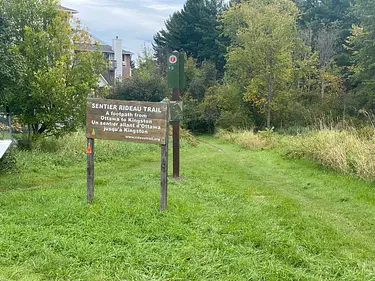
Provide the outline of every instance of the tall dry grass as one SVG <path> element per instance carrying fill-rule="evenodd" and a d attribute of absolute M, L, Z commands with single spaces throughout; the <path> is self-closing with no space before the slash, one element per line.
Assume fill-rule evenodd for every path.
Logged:
<path fill-rule="evenodd" d="M 371 178 L 375 177 L 375 150 L 374 139 L 370 140 L 360 135 L 354 130 L 337 131 L 339 130 L 322 129 L 324 130 L 315 131 L 305 135 L 300 135 L 292 137 L 288 137 L 288 141 L 283 141 L 283 147 L 287 154 L 296 157 L 307 157 L 313 159 L 323 165 L 348 174 L 355 174 L 360 177 L 365 178 Z"/>
<path fill-rule="evenodd" d="M 273 142 L 272 142 L 271 138 L 266 137 L 258 133 L 254 133 L 253 131 L 243 130 L 235 130 L 230 132 L 225 130 L 218 130 L 216 134 L 216 137 L 224 141 L 225 141 L 237 144 L 247 149 L 263 149 L 271 146 Z"/>
<path fill-rule="evenodd" d="M 329 128 L 322 126 L 320 130 L 311 130 L 307 133 L 294 136 L 284 136 L 273 133 L 266 134 L 243 131 L 236 131 L 232 132 L 222 131 L 218 132 L 217 137 L 223 140 L 238 144 L 248 149 L 271 148 L 277 148 L 290 157 L 304 157 L 312 159 L 322 165 L 347 174 L 353 174 L 365 179 L 375 178 L 375 137 L 374 130 L 368 127 L 359 129 L 349 128 L 339 130 L 332 127 Z"/>

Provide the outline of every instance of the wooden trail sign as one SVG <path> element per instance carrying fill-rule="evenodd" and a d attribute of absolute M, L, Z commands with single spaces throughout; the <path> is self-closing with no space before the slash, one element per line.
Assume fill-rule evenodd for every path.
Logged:
<path fill-rule="evenodd" d="M 168 132 L 169 116 L 169 100 L 161 103 L 133 101 L 125 101 L 101 99 L 88 99 L 87 103 L 86 120 L 86 127 L 87 145 L 86 149 L 87 157 L 87 201 L 92 202 L 94 198 L 94 171 L 95 139 L 128 141 L 135 142 L 157 144 L 161 144 L 161 189 L 160 206 L 161 210 L 166 210 L 167 206 L 168 164 L 168 144 L 169 136 Z"/>
<path fill-rule="evenodd" d="M 144 102 L 134 101 L 123 101 L 100 99 L 89 99 L 87 103 L 86 126 L 86 132 L 87 138 L 111 140 L 117 140 L 147 143 L 162 144 L 166 144 L 166 132 L 168 124 L 168 107 L 167 103 Z"/>

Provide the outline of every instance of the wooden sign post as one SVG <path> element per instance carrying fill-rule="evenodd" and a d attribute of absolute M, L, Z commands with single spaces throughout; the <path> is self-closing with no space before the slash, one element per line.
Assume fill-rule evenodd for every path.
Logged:
<path fill-rule="evenodd" d="M 167 209 L 168 188 L 168 153 L 169 141 L 165 141 L 167 142 L 165 144 L 161 144 L 161 171 L 160 192 L 160 209 L 163 211 Z M 166 138 L 168 139 L 169 138 L 169 134 L 168 125 L 167 127 L 166 134 Z"/>
<path fill-rule="evenodd" d="M 87 155 L 87 198 L 88 202 L 92 202 L 94 198 L 94 139 L 88 137 L 87 142 L 87 147 L 86 151 Z"/>
<path fill-rule="evenodd" d="M 172 101 L 181 102 L 180 89 L 185 87 L 184 59 L 185 61 L 184 53 L 180 53 L 176 51 L 168 55 L 168 87 L 172 89 Z M 173 178 L 180 178 L 180 120 L 172 120 L 173 136 Z"/>
<path fill-rule="evenodd" d="M 113 140 L 157 144 L 161 145 L 161 191 L 160 208 L 164 211 L 167 207 L 167 194 L 168 152 L 168 145 L 169 101 L 160 103 L 151 102 L 125 101 L 101 99 L 88 99 L 87 103 L 86 120 L 87 154 L 87 201 L 92 202 L 94 198 L 94 157 L 95 153 L 94 146 L 94 139 Z"/>

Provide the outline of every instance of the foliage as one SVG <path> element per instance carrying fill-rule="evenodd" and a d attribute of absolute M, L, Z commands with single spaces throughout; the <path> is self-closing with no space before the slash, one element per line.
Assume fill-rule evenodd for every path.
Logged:
<path fill-rule="evenodd" d="M 151 51 L 145 48 L 142 55 L 139 56 L 138 61 L 138 67 L 132 71 L 132 75 L 130 78 L 126 79 L 121 82 L 117 82 L 112 93 L 108 97 L 108 98 L 124 100 L 135 100 L 142 101 L 159 102 L 170 95 L 167 83 L 166 78 L 160 76 L 160 72 L 151 52 Z"/>
<path fill-rule="evenodd" d="M 13 44 L 12 51 L 20 58 L 24 68 L 24 72 L 18 85 L 7 88 L 8 93 L 7 100 L 12 111 L 24 125 L 28 125 L 34 136 L 43 135 L 52 135 L 59 136 L 76 128 L 84 120 L 84 116 L 87 96 L 98 87 L 98 77 L 104 67 L 104 61 L 99 51 L 86 51 L 87 45 L 91 44 L 88 33 L 82 29 L 79 22 L 71 18 L 67 13 L 57 9 L 55 1 L 45 0 L 16 0 L 8 0 L 3 5 L 4 16 L 9 23 L 11 23 L 9 27 L 12 33 Z"/>
<path fill-rule="evenodd" d="M 295 0 L 296 5 L 302 12 L 300 20 L 300 25 L 305 26 L 311 26 L 318 30 L 322 25 L 330 23 L 337 22 L 343 22 L 348 19 L 348 13 L 351 5 L 353 1 L 347 0 L 341 0 L 337 1 L 331 0 Z"/>
<path fill-rule="evenodd" d="M 375 111 L 375 97 L 374 93 L 375 81 L 374 75 L 375 67 L 375 59 L 373 55 L 375 51 L 374 37 L 375 27 L 375 21 L 373 17 L 375 10 L 375 3 L 372 1 L 362 0 L 358 0 L 355 8 L 355 12 L 361 21 L 361 25 L 354 25 L 352 29 L 352 34 L 349 38 L 347 46 L 353 53 L 352 59 L 354 63 L 352 80 L 356 87 L 352 92 L 351 99 L 351 105 L 355 107 L 357 111 L 363 109 Z"/>
<path fill-rule="evenodd" d="M 10 24 L 4 14 L 4 8 L 2 4 L 0 4 L 0 109 L 5 108 L 7 99 L 7 94 L 9 87 L 15 84 L 18 84 L 23 70 L 22 58 L 16 53 L 12 47 L 13 43 L 12 32 L 10 28 Z"/>
<path fill-rule="evenodd" d="M 253 125 L 254 121 L 250 109 L 251 105 L 247 102 L 243 100 L 242 94 L 238 87 L 232 84 L 215 85 L 208 89 L 206 95 L 203 105 L 204 117 L 210 127 L 212 132 L 214 132 L 215 128 L 222 128 L 226 129 L 239 128 L 245 129 Z"/>
<path fill-rule="evenodd" d="M 216 78 L 216 74 L 217 72 L 213 63 L 209 62 L 204 62 L 200 65 L 197 65 L 197 61 L 190 57 L 186 60 L 185 66 L 186 84 L 184 89 L 182 91 L 184 96 L 188 96 L 201 102 L 204 99 L 206 90 L 217 83 Z"/>
<path fill-rule="evenodd" d="M 17 158 L 15 149 L 12 147 L 8 149 L 8 151 L 2 156 L 4 157 L 0 158 L 0 175 L 6 173 L 12 173 L 16 172 L 17 162 Z"/>
<path fill-rule="evenodd" d="M 241 2 L 236 4 L 225 13 L 222 20 L 224 27 L 224 34 L 232 39 L 229 51 L 227 65 L 228 75 L 245 90 L 244 96 L 246 100 L 253 102 L 266 111 L 267 117 L 267 127 L 271 128 L 271 112 L 278 107 L 278 100 L 288 99 L 288 92 L 285 87 L 292 79 L 293 61 L 292 52 L 295 46 L 297 31 L 296 26 L 297 10 L 294 4 L 290 1 L 278 0 L 267 2 L 255 0 Z"/>
<path fill-rule="evenodd" d="M 338 66 L 342 67 L 346 67 L 350 65 L 350 59 L 351 54 L 343 49 L 343 45 L 347 36 L 349 36 L 349 32 L 351 25 L 358 22 L 358 18 L 351 11 L 352 6 L 357 0 L 341 0 L 337 1 L 333 0 L 294 0 L 301 13 L 301 17 L 299 19 L 299 25 L 302 31 L 309 34 L 309 39 L 306 43 L 314 49 L 312 50 L 319 52 L 321 57 L 324 58 L 327 51 L 331 53 L 330 57 L 327 61 L 333 58 Z M 343 74 L 346 72 L 344 69 Z"/>
<path fill-rule="evenodd" d="M 173 14 L 165 23 L 166 27 L 157 33 L 154 37 L 154 49 L 159 65 L 161 65 L 164 73 L 166 73 L 167 53 L 175 50 L 179 51 L 182 50 L 187 53 L 188 57 L 193 57 L 199 64 L 205 61 L 210 61 L 214 63 L 219 73 L 223 74 L 224 62 L 224 56 L 226 49 L 227 39 L 220 36 L 220 24 L 218 17 L 225 8 L 222 0 L 187 0 L 182 10 Z"/>
<path fill-rule="evenodd" d="M 217 84 L 216 79 L 216 70 L 214 64 L 208 61 L 203 63 L 199 66 L 196 61 L 190 56 L 185 63 L 186 84 L 184 89 L 182 89 L 182 96 L 184 103 L 184 119 L 183 123 L 186 128 L 194 131 L 205 132 L 210 129 L 204 117 L 204 109 L 203 102 L 206 96 L 206 93 L 209 88 Z"/>

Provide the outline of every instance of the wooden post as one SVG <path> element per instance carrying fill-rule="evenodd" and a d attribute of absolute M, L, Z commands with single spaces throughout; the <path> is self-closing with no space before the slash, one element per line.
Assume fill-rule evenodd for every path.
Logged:
<path fill-rule="evenodd" d="M 160 197 L 160 210 L 163 211 L 167 210 L 168 188 L 168 158 L 169 136 L 169 126 L 167 125 L 165 138 L 166 142 L 165 144 L 161 145 L 161 176 Z M 168 100 L 168 108 L 167 106 L 168 113 L 170 109 L 169 102 Z M 169 120 L 168 119 L 167 124 L 169 124 Z"/>
<path fill-rule="evenodd" d="M 87 191 L 87 200 L 89 203 L 93 202 L 94 198 L 94 139 L 88 137 L 87 142 Z"/>
<path fill-rule="evenodd" d="M 176 121 L 172 121 L 173 134 L 173 178 L 179 178 L 180 176 L 180 122 Z M 172 101 L 181 101 L 180 93 L 180 89 L 178 88 L 173 88 Z"/>

